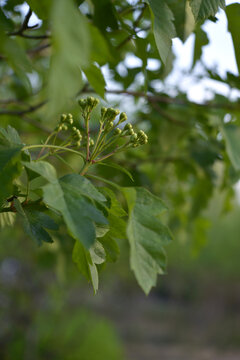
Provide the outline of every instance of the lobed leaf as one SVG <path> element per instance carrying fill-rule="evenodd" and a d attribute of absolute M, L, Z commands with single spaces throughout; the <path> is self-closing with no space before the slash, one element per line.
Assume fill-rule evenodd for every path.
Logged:
<path fill-rule="evenodd" d="M 159 217 L 166 209 L 165 204 L 158 198 L 143 188 L 122 188 L 122 191 L 127 201 L 129 212 L 129 218 L 127 228 L 127 234 L 130 245 L 130 261 L 131 267 L 134 272 L 138 282 L 146 294 L 148 294 L 152 286 L 156 286 L 157 275 L 165 273 L 166 261 L 166 255 L 163 247 L 171 241 L 172 237 L 167 227 L 160 222 Z"/>

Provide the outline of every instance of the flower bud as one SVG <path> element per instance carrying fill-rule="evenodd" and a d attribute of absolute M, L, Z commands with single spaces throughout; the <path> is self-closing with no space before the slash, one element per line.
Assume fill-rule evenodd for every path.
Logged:
<path fill-rule="evenodd" d="M 132 125 L 129 123 L 128 123 L 124 126 L 124 130 L 128 130 L 132 129 Z"/>
<path fill-rule="evenodd" d="M 62 130 L 67 131 L 68 130 L 68 126 L 64 124 L 63 126 L 62 124 Z"/>
<path fill-rule="evenodd" d="M 122 112 L 120 115 L 119 119 L 118 124 L 120 124 L 125 121 L 127 120 L 127 116 L 125 112 Z"/>
<path fill-rule="evenodd" d="M 60 122 L 62 123 L 66 121 L 67 115 L 66 114 L 62 114 L 60 118 Z"/>
<path fill-rule="evenodd" d="M 138 138 L 137 134 L 135 133 L 131 136 L 130 141 L 132 142 L 136 142 Z"/>
<path fill-rule="evenodd" d="M 114 135 L 120 135 L 122 132 L 123 131 L 119 128 L 116 128 L 114 131 Z"/>

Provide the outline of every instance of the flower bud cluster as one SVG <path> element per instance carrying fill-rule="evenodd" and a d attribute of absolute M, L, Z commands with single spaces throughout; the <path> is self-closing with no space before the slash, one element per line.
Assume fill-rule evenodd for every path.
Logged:
<path fill-rule="evenodd" d="M 131 139 L 132 144 L 133 142 L 133 147 L 140 146 L 138 145 L 143 145 L 148 143 L 148 137 L 144 132 L 143 130 L 140 130 L 138 133 L 133 135 L 133 139 Z"/>
<path fill-rule="evenodd" d="M 70 114 L 63 114 L 61 115 L 59 123 L 55 129 L 57 132 L 70 130 L 72 134 L 71 137 L 72 141 L 72 145 L 76 145 L 76 146 L 80 147 L 82 139 L 81 131 L 74 126 L 73 125 L 73 118 L 72 114 L 68 113 Z"/>
<path fill-rule="evenodd" d="M 87 117 L 90 113 L 99 103 L 99 99 L 92 97 L 88 97 L 85 99 L 80 99 L 78 102 L 79 105 L 82 111 L 82 113 L 83 117 Z"/>

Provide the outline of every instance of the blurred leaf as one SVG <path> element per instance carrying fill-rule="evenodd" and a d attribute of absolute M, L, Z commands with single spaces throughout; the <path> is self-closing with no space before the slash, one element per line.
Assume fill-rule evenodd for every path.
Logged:
<path fill-rule="evenodd" d="M 192 32 L 193 31 L 195 26 L 195 22 L 188 0 L 167 0 L 166 2 L 172 11 L 174 16 L 174 23 L 176 30 L 177 36 L 184 42 Z"/>
<path fill-rule="evenodd" d="M 12 212 L 0 212 L 0 228 L 4 228 L 6 226 L 12 226 L 14 224 L 16 216 L 16 214 Z"/>
<path fill-rule="evenodd" d="M 198 27 L 195 32 L 195 37 L 194 52 L 192 68 L 194 66 L 199 59 L 200 61 L 202 54 L 202 47 L 203 47 L 209 44 L 209 40 L 207 35 L 205 31 L 200 27 Z"/>
<path fill-rule="evenodd" d="M 216 14 L 219 8 L 220 7 L 224 9 L 225 7 L 225 0 L 189 0 L 192 11 L 196 21 L 200 21 L 205 19 Z"/>
<path fill-rule="evenodd" d="M 106 30 L 109 27 L 115 30 L 118 29 L 118 24 L 117 20 L 116 15 L 117 14 L 114 6 L 110 0 L 92 0 L 92 1 L 94 5 L 94 13 L 93 20 L 95 25 L 102 30 Z"/>
<path fill-rule="evenodd" d="M 229 124 L 222 126 L 222 133 L 225 139 L 226 143 L 226 150 L 228 155 L 235 170 L 238 171 L 240 170 L 240 140 L 239 142 L 240 136 L 240 127 L 237 126 L 232 124 Z"/>
<path fill-rule="evenodd" d="M 167 227 L 160 222 L 159 217 L 166 208 L 165 204 L 157 197 L 153 195 L 143 188 L 122 188 L 122 191 L 126 198 L 129 211 L 129 217 L 127 229 L 127 234 L 130 245 L 130 261 L 131 267 L 134 272 L 138 283 L 147 295 L 152 287 L 152 286 L 156 286 L 157 278 L 157 274 L 162 274 L 165 272 L 166 262 L 166 256 L 163 247 L 171 241 L 172 237 Z"/>
<path fill-rule="evenodd" d="M 240 4 L 235 3 L 230 5 L 226 7 L 226 13 L 228 21 L 228 30 L 231 34 L 233 42 L 235 53 L 236 62 L 238 67 L 238 71 L 240 74 L 240 47 L 239 28 L 240 6 Z"/>
<path fill-rule="evenodd" d="M 55 0 L 53 5 L 52 14 L 52 27 L 53 49 L 53 53 L 50 70 L 48 92 L 51 100 L 49 105 L 51 114 L 59 113 L 69 99 L 75 95 L 81 88 L 82 83 L 80 67 L 88 65 L 90 53 L 90 41 L 88 24 L 86 19 L 80 12 L 73 2 L 73 0 Z"/>
<path fill-rule="evenodd" d="M 34 11 L 40 19 L 47 19 L 49 15 L 51 8 L 53 0 L 40 0 L 42 1 L 36 0 L 27 0 L 27 2 L 29 5 L 32 11 Z"/>
<path fill-rule="evenodd" d="M 20 158 L 22 146 L 17 146 L 19 147 L 12 147 L 8 148 L 0 147 L 0 185 L 1 183 L 0 190 L 0 208 L 2 205 L 3 200 L 8 198 L 12 194 L 13 188 L 13 180 L 19 176 L 21 172 L 22 168 L 20 161 Z"/>
<path fill-rule="evenodd" d="M 168 6 L 165 1 L 153 0 L 149 0 L 149 4 L 151 8 L 152 12 L 154 16 L 153 21 L 153 30 L 155 38 L 156 43 L 159 53 L 161 59 L 165 65 L 171 48 L 172 43 L 172 39 L 175 35 L 175 28 L 173 23 L 174 19 L 173 13 Z"/>
<path fill-rule="evenodd" d="M 100 68 L 93 64 L 92 64 L 82 68 L 90 84 L 93 88 L 97 94 L 99 94 L 103 99 L 104 97 L 104 95 L 106 83 L 103 75 Z"/>

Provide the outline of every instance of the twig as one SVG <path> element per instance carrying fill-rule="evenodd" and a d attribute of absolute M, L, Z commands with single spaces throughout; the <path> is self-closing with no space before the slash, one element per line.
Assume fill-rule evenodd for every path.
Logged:
<path fill-rule="evenodd" d="M 146 10 L 147 5 L 145 2 L 142 8 L 142 10 L 140 14 L 134 22 L 133 25 L 133 29 L 136 35 L 136 28 L 141 20 L 144 14 L 145 8 Z M 121 48 L 123 46 L 129 41 L 131 40 L 133 35 L 131 34 L 123 40 L 117 47 L 117 50 Z M 139 30 L 141 31 L 144 29 Z"/>
<path fill-rule="evenodd" d="M 240 102 L 232 103 L 197 103 L 177 98 L 174 98 L 162 95 L 150 94 L 144 92 L 138 91 L 127 90 L 123 90 L 105 89 L 106 93 L 112 94 L 133 96 L 134 97 L 142 97 L 152 103 L 156 102 L 157 103 L 172 104 L 176 104 L 182 106 L 192 106 L 204 108 L 209 109 L 220 109 L 235 110 L 239 110 L 240 108 Z M 88 92 L 90 91 L 86 91 L 84 92 Z"/>
<path fill-rule="evenodd" d="M 3 115 L 9 115 L 16 116 L 14 115 L 20 116 L 33 112 L 37 110 L 47 103 L 47 101 L 44 101 L 34 106 L 29 106 L 27 109 L 23 110 L 8 110 L 6 109 L 0 110 L 0 116 Z"/>
<path fill-rule="evenodd" d="M 24 32 L 27 30 L 35 28 L 39 25 L 38 24 L 32 25 L 34 26 L 29 26 L 28 23 L 32 14 L 32 11 L 30 7 L 20 28 L 18 30 L 11 32 L 8 33 L 9 36 L 19 36 L 30 39 L 44 39 L 49 38 L 49 35 L 46 34 L 42 35 L 26 35 Z"/>

